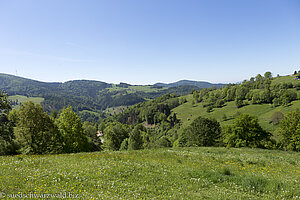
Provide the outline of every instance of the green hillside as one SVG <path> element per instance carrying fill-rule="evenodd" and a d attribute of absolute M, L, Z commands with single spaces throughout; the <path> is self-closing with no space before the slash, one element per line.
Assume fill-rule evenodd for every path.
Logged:
<path fill-rule="evenodd" d="M 189 85 L 196 86 L 200 88 L 209 88 L 213 87 L 220 88 L 226 85 L 224 84 L 215 84 L 203 81 L 197 81 L 185 80 L 182 80 L 172 83 L 167 84 L 163 83 L 158 83 L 154 84 L 157 86 L 166 87 L 175 87 L 185 85 Z"/>
<path fill-rule="evenodd" d="M 96 81 L 74 81 L 68 82 L 63 87 L 68 88 L 69 92 L 53 95 L 49 94 L 39 99 L 32 99 L 45 106 L 47 111 L 56 108 L 51 102 L 55 102 L 60 106 L 71 105 L 83 121 L 89 121 L 94 123 L 85 123 L 85 133 L 91 144 L 88 150 L 97 149 L 119 150 L 124 149 L 144 149 L 164 147 L 211 146 L 254 147 L 261 148 L 299 150 L 297 131 L 298 116 L 300 112 L 295 110 L 300 107 L 300 81 L 291 76 L 273 78 L 270 72 L 266 72 L 263 76 L 259 75 L 239 84 L 229 84 L 221 88 L 211 87 L 213 88 L 192 89 L 191 94 L 181 96 L 175 93 L 160 95 L 166 90 L 170 92 L 174 89 L 178 92 L 185 90 L 191 86 L 179 86 L 175 88 L 165 88 L 158 86 L 134 86 L 123 83 L 106 88 L 105 83 L 100 83 Z M 287 124 L 285 133 L 294 133 L 292 137 L 285 136 L 278 130 L 282 119 Z M 100 141 L 96 134 L 97 130 L 103 137 Z M 102 90 L 98 94 L 95 89 L 103 86 Z M 2 121 L 9 121 L 6 115 L 2 117 Z M 51 116 L 59 116 L 59 112 L 53 112 Z M 154 99 L 143 97 L 139 94 L 148 95 Z M 30 100 L 23 96 L 20 101 Z M 81 90 L 84 96 L 80 96 L 80 91 L 84 86 L 87 87 Z M 59 95 L 63 95 L 63 99 L 58 100 Z M 286 116 L 294 121 L 287 121 Z M 11 120 L 18 119 L 12 115 Z M 15 99 L 21 96 L 14 96 Z M 157 95 L 161 97 L 153 98 Z"/>
<path fill-rule="evenodd" d="M 300 108 L 300 80 L 295 80 L 295 76 L 277 77 L 273 78 L 270 72 L 266 72 L 264 76 L 258 75 L 248 81 L 244 81 L 239 84 L 229 84 L 221 89 L 213 88 L 197 90 L 192 91 L 192 94 L 180 96 L 176 95 L 164 95 L 153 100 L 137 104 L 126 109 L 122 108 L 120 114 L 117 108 L 111 113 L 116 114 L 103 122 L 102 124 L 104 134 L 112 134 L 109 128 L 104 127 L 114 127 L 116 130 L 123 126 L 124 132 L 124 136 L 118 142 L 113 145 L 105 148 L 116 150 L 121 149 L 121 143 L 124 143 L 126 149 L 129 143 L 128 139 L 131 130 L 135 127 L 141 136 L 138 148 L 146 148 L 188 146 L 206 146 L 215 145 L 240 147 L 238 141 L 244 141 L 243 146 L 248 146 L 246 137 L 248 133 L 260 136 L 265 136 L 265 139 L 253 139 L 252 147 L 280 149 L 288 148 L 286 142 L 280 139 L 279 126 L 281 120 L 287 115 Z M 207 141 L 215 141 L 210 143 L 200 143 L 204 137 L 215 134 L 214 138 L 207 139 Z M 192 135 L 201 129 L 205 136 Z M 236 126 L 236 121 L 241 119 L 250 121 L 242 121 Z M 204 121 L 198 118 L 211 119 L 210 121 Z M 253 124 L 244 126 L 244 125 L 251 121 Z M 298 150 L 298 147 L 291 147 L 290 149 Z M 213 133 L 208 133 L 210 130 L 217 130 Z M 234 127 L 237 127 L 235 132 L 231 131 Z M 143 124 L 143 128 L 137 124 Z M 297 132 L 293 128 L 292 133 Z M 294 128 L 298 122 L 295 121 Z M 252 135 L 248 138 L 255 138 Z M 209 123 L 212 127 L 207 127 Z M 295 137 L 294 141 L 299 141 Z M 197 141 L 196 145 L 192 141 Z M 217 120 L 216 124 L 213 120 Z"/>
<path fill-rule="evenodd" d="M 155 85 L 132 85 L 125 83 L 115 84 L 111 84 L 99 81 L 85 80 L 75 80 L 62 83 L 50 83 L 38 81 L 11 75 L 0 73 L 0 89 L 6 92 L 11 98 L 13 100 L 20 99 L 16 103 L 15 107 L 18 108 L 17 104 L 28 100 L 32 100 L 35 102 L 40 103 L 47 112 L 50 112 L 55 110 L 59 110 L 69 105 L 78 113 L 82 113 L 82 111 L 89 111 L 89 117 L 82 117 L 83 120 L 92 119 L 93 117 L 93 113 L 97 113 L 97 116 L 94 116 L 95 120 L 100 115 L 104 117 L 102 111 L 108 108 L 123 106 L 128 106 L 148 100 L 156 98 L 165 94 L 172 93 L 180 95 L 188 94 L 192 89 L 199 89 L 199 87 L 190 85 L 181 85 L 174 87 L 163 87 Z M 212 86 L 208 84 L 207 87 Z"/>
<path fill-rule="evenodd" d="M 299 82 L 299 80 L 295 80 L 295 75 L 286 75 L 288 76 L 283 76 L 275 77 L 272 81 L 272 85 L 283 83 L 285 83 L 298 84 Z"/>
<path fill-rule="evenodd" d="M 20 104 L 24 103 L 25 102 L 31 101 L 37 104 L 41 104 L 44 100 L 44 98 L 40 97 L 29 97 L 21 95 L 12 95 L 14 96 L 9 96 L 8 98 L 11 102 L 13 108 L 18 109 L 19 109 Z"/>
<path fill-rule="evenodd" d="M 300 108 L 300 100 L 294 101 L 288 106 L 284 106 L 274 107 L 270 104 L 250 105 L 245 106 L 241 108 L 237 108 L 234 102 L 227 102 L 225 107 L 219 108 L 214 108 L 212 112 L 206 112 L 206 110 L 203 106 L 203 103 L 192 104 L 191 95 L 187 96 L 187 98 L 189 101 L 171 110 L 176 113 L 178 118 L 180 119 L 184 127 L 188 125 L 195 119 L 199 116 L 202 116 L 210 118 L 214 118 L 218 120 L 222 125 L 232 124 L 236 116 L 240 113 L 244 113 L 252 115 L 257 116 L 262 127 L 268 131 L 272 131 L 277 128 L 277 126 L 273 127 L 273 126 L 270 122 L 272 114 L 276 111 L 280 111 L 284 114 L 290 111 L 295 109 Z M 224 115 L 228 118 L 224 120 Z"/>
<path fill-rule="evenodd" d="M 187 102 L 173 109 L 172 112 L 176 113 L 178 118 L 182 121 L 182 126 L 185 127 L 189 125 L 193 120 L 200 116 L 217 119 L 221 125 L 225 125 L 232 124 L 234 120 L 240 113 L 244 113 L 252 115 L 258 117 L 260 125 L 266 130 L 275 134 L 276 136 L 276 130 L 278 129 L 278 125 L 274 125 L 269 121 L 271 121 L 271 117 L 274 112 L 279 111 L 284 114 L 285 114 L 292 110 L 300 109 L 300 100 L 294 100 L 286 105 L 280 105 L 276 106 L 272 103 L 263 103 L 253 104 L 250 99 L 244 99 L 245 106 L 238 108 L 235 101 L 230 101 L 226 102 L 223 106 L 219 107 L 215 107 L 209 112 L 207 112 L 207 102 L 204 101 L 200 102 L 195 101 L 194 95 L 188 95 L 181 98 L 187 98 Z M 284 76 L 273 78 L 271 81 L 271 88 L 280 85 L 284 86 L 282 91 L 290 91 L 295 93 L 297 99 L 300 99 L 300 80 L 295 80 L 295 75 L 291 76 Z M 252 89 L 252 91 L 259 93 L 265 90 L 263 89 Z M 218 89 L 217 91 L 212 91 L 209 93 L 217 93 Z M 221 91 L 222 89 L 218 90 Z"/>
<path fill-rule="evenodd" d="M 153 93 L 165 90 L 168 88 L 164 87 L 158 87 L 147 85 L 144 86 L 140 85 L 130 85 L 125 87 L 121 85 L 113 84 L 111 88 L 109 88 L 107 89 L 111 92 L 122 91 L 127 91 L 129 93 L 142 92 L 149 93 Z"/>
<path fill-rule="evenodd" d="M 46 195 L 64 193 L 78 195 L 79 199 L 211 199 L 297 199 L 300 195 L 300 157 L 299 153 L 256 149 L 245 149 L 223 148 L 203 147 L 201 148 L 184 148 L 162 149 L 122 152 L 107 152 L 49 155 L 36 155 L 0 156 L 0 186 L 2 196 L 8 199 L 14 194 L 24 194 Z"/>

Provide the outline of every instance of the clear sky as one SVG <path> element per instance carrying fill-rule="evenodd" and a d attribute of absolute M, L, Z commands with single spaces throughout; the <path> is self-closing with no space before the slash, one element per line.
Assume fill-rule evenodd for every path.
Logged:
<path fill-rule="evenodd" d="M 269 70 L 276 76 L 290 74 L 296 70 L 300 70 L 300 0 L 154 0 L 17 0 L 0 0 L 0 72 L 17 75 L 43 81 L 64 81 L 78 79 L 87 79 L 103 81 L 111 83 L 127 82 L 133 84 L 152 84 L 158 82 L 172 82 L 184 79 L 215 82 L 238 82 Z"/>

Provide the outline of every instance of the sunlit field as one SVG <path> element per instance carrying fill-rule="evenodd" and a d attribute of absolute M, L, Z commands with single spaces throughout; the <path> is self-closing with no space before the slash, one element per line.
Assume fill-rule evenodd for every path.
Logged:
<path fill-rule="evenodd" d="M 52 195 L 57 194 L 77 196 L 81 199 L 300 199 L 300 154 L 295 152 L 274 151 L 255 149 L 213 148 L 178 148 L 176 149 L 162 149 L 122 152 L 106 152 L 53 155 L 30 155 L 6 156 L 0 157 L 0 187 L 3 197 L 10 197 L 14 194 L 24 195 L 28 194 L 43 195 L 47 194 Z"/>

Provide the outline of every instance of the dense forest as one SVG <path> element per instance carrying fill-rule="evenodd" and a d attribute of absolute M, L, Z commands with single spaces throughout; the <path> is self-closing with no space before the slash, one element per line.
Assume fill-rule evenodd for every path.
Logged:
<path fill-rule="evenodd" d="M 122 112 L 112 115 L 106 115 L 97 122 L 90 122 L 81 119 L 71 105 L 60 104 L 63 108 L 58 111 L 49 113 L 41 105 L 30 102 L 22 103 L 19 109 L 12 109 L 8 96 L 5 92 L 0 92 L 0 112 L 1 129 L 0 141 L 1 145 L 0 154 L 18 154 L 71 153 L 85 151 L 98 151 L 103 149 L 114 150 L 132 150 L 165 147 L 210 146 L 243 147 L 278 149 L 300 151 L 300 110 L 290 108 L 300 100 L 300 83 L 297 79 L 300 74 L 296 70 L 293 76 L 279 77 L 273 77 L 270 71 L 261 76 L 260 74 L 239 84 L 229 84 L 225 87 L 196 89 L 189 86 L 190 94 L 186 95 L 172 94 L 166 94 L 151 100 L 139 102 L 132 106 L 124 108 Z M 244 113 L 237 113 L 230 121 L 224 112 L 221 120 L 205 117 L 205 113 L 214 113 L 218 109 L 226 108 L 232 101 L 238 110 L 251 105 L 267 105 L 267 109 L 273 112 L 270 122 L 274 127 L 273 131 L 266 130 L 261 125 L 257 116 Z M 70 91 L 64 96 L 85 94 L 87 99 L 91 98 L 89 102 L 85 102 L 95 109 L 99 109 L 96 103 L 92 104 L 92 95 L 97 96 L 96 88 L 102 87 L 107 90 L 106 83 L 89 82 L 95 89 L 76 90 L 86 81 L 77 81 L 73 84 L 68 82 L 63 88 Z M 179 117 L 185 110 L 178 112 L 178 108 L 188 106 L 205 108 L 205 112 L 197 112 L 197 116 L 192 120 Z M 80 99 L 73 98 L 73 104 L 84 105 Z M 277 108 L 288 109 L 285 113 L 280 112 Z M 116 87 L 131 87 L 124 83 Z M 52 89 L 45 86 L 46 91 Z M 229 120 L 231 124 L 223 124 Z M 139 96 L 135 93 L 126 95 L 134 95 Z"/>

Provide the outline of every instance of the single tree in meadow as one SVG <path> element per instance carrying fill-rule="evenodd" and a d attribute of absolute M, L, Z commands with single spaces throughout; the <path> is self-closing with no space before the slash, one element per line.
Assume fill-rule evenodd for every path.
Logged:
<path fill-rule="evenodd" d="M 219 141 L 220 141 L 221 131 L 220 124 L 214 119 L 210 119 L 206 118 L 200 116 L 200 117 L 196 118 L 186 129 L 184 129 L 180 136 L 178 140 L 179 146 L 213 146 L 218 145 Z"/>
<path fill-rule="evenodd" d="M 268 141 L 269 141 L 270 137 L 270 134 L 261 127 L 258 122 L 258 118 L 247 114 L 240 114 L 235 120 L 233 125 L 229 126 L 224 126 L 223 129 L 224 143 L 230 146 L 237 147 L 263 147 L 263 142 Z"/>

